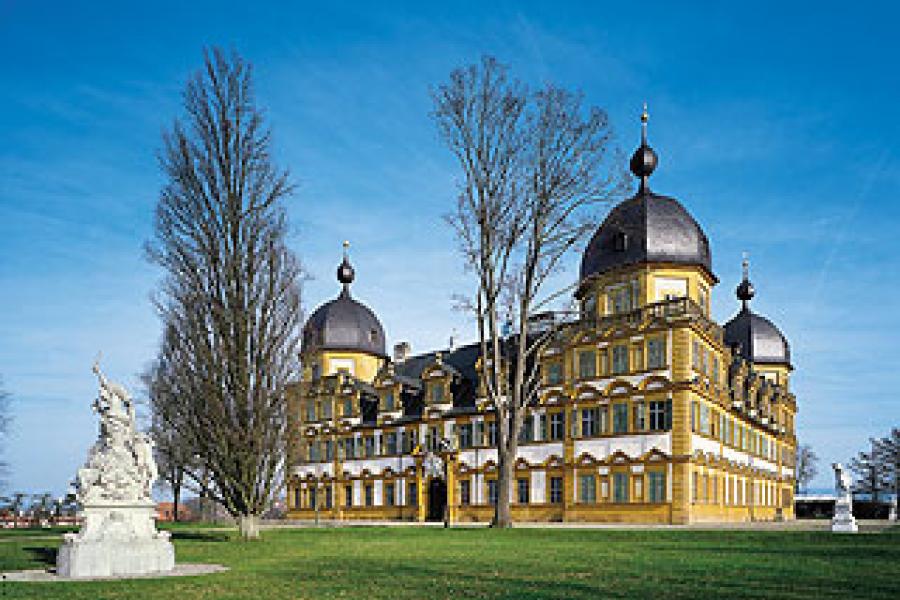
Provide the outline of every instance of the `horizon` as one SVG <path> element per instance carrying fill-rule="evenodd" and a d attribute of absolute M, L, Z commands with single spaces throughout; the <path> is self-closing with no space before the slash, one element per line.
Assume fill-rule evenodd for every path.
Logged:
<path fill-rule="evenodd" d="M 61 5 L 50 20 L 36 4 L 0 3 L 0 46 L 7 57 L 7 83 L 0 95 L 0 132 L 7 141 L 0 158 L 0 376 L 12 399 L 13 428 L 0 458 L 10 464 L 5 491 L 64 493 L 97 433 L 90 407 L 97 386 L 89 367 L 100 350 L 106 375 L 141 396 L 137 375 L 155 355 L 160 329 L 150 298 L 161 274 L 142 257 L 162 179 L 156 161 L 161 132 L 182 116 L 181 94 L 188 78 L 201 67 L 205 47 L 233 48 L 253 65 L 256 97 L 272 130 L 275 164 L 289 169 L 299 188 L 286 205 L 291 228 L 289 242 L 312 278 L 303 289 L 307 315 L 340 291 L 334 275 L 345 239 L 356 271 L 353 296 L 374 310 L 384 326 L 389 345 L 408 340 L 415 355 L 476 340 L 471 321 L 453 309 L 452 295 L 470 289 L 451 231 L 441 220 L 455 199 L 457 170 L 430 117 L 429 87 L 445 81 L 451 70 L 491 53 L 533 88 L 548 80 L 585 93 L 585 102 L 608 111 L 618 146 L 627 158 L 638 144 L 641 104 L 649 102 L 649 140 L 661 160 L 650 182 L 655 191 L 679 199 L 707 233 L 718 283 L 712 294 L 712 315 L 722 324 L 740 309 L 733 290 L 741 278 L 741 253 L 750 254 L 754 310 L 772 320 L 788 338 L 795 366 L 791 384 L 798 401 L 798 440 L 820 456 L 819 473 L 809 488 L 827 488 L 832 480 L 830 462 L 844 462 L 900 423 L 895 393 L 900 365 L 892 334 L 900 329 L 896 236 L 900 205 L 900 159 L 896 152 L 900 79 L 873 58 L 896 44 L 890 25 L 900 12 L 893 4 L 876 11 L 841 12 L 779 6 L 775 19 L 759 8 L 684 8 L 653 2 L 618 10 L 579 5 L 560 10 L 532 2 L 450 9 L 418 5 L 328 8 L 287 5 L 246 13 L 235 3 L 212 15 L 201 2 L 178 8 Z M 555 281 L 562 287 L 577 278 L 580 253 L 574 252 Z M 842 31 L 840 46 L 822 31 Z"/>

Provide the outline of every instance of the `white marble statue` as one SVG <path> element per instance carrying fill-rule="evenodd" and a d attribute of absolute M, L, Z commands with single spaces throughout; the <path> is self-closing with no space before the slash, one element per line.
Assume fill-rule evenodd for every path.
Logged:
<path fill-rule="evenodd" d="M 122 385 L 108 381 L 95 362 L 93 370 L 99 381 L 99 394 L 91 406 L 100 417 L 99 438 L 89 451 L 86 463 L 78 472 L 76 496 L 79 503 L 83 524 L 78 534 L 67 534 L 58 555 L 57 572 L 63 577 L 88 577 L 143 574 L 171 570 L 174 566 L 174 551 L 167 532 L 157 532 L 155 528 L 155 505 L 151 496 L 152 488 L 158 474 L 153 455 L 153 446 L 149 436 L 136 430 L 134 401 Z"/>
<path fill-rule="evenodd" d="M 832 463 L 835 475 L 835 487 L 836 493 L 835 512 L 832 522 L 831 528 L 833 532 L 847 532 L 854 533 L 858 531 L 858 526 L 856 520 L 852 514 L 852 480 L 850 475 L 840 463 Z"/>

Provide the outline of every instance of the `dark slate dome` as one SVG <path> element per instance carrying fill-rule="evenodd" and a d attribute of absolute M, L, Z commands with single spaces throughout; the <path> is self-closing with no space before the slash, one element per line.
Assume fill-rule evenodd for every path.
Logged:
<path fill-rule="evenodd" d="M 580 276 L 582 280 L 593 275 L 602 274 L 620 267 L 649 262 L 672 263 L 691 265 L 702 267 L 712 275 L 710 250 L 708 238 L 694 219 L 677 200 L 650 192 L 646 188 L 633 197 L 622 202 L 613 209 L 593 235 L 582 257 Z"/>
<path fill-rule="evenodd" d="M 745 260 L 743 281 L 737 286 L 737 296 L 742 302 L 742 310 L 724 326 L 724 336 L 726 345 L 732 347 L 739 356 L 756 363 L 782 364 L 791 367 L 790 348 L 788 341 L 778 328 L 768 319 L 751 311 L 748 303 L 756 293 L 748 278 L 747 265 Z"/>
<path fill-rule="evenodd" d="M 637 194 L 614 207 L 592 237 L 582 257 L 580 279 L 608 272 L 620 267 L 649 262 L 672 263 L 703 267 L 712 277 L 711 256 L 708 239 L 698 223 L 676 199 L 656 194 L 649 190 L 648 179 L 657 166 L 658 156 L 647 143 L 646 132 L 647 115 L 646 107 L 642 117 L 642 142 L 630 161 L 631 172 L 641 180 Z"/>
<path fill-rule="evenodd" d="M 301 352 L 306 353 L 321 350 L 338 350 L 369 353 L 382 357 L 386 356 L 386 345 L 383 327 L 373 311 L 366 306 L 352 298 L 349 289 L 355 274 L 346 254 L 342 263 L 338 268 L 338 279 L 343 285 L 343 289 L 337 298 L 322 305 L 310 316 L 303 328 Z"/>

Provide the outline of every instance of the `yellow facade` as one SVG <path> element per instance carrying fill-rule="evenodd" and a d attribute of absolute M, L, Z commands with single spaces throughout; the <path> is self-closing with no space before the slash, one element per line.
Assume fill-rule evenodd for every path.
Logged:
<path fill-rule="evenodd" d="M 545 380 L 539 405 L 534 408 L 533 438 L 522 442 L 511 496 L 514 520 L 658 523 L 718 522 L 793 518 L 795 398 L 783 387 L 769 386 L 762 396 L 756 388 L 741 391 L 754 402 L 735 401 L 735 381 L 763 381 L 750 375 L 757 366 L 745 363 L 738 367 L 723 342 L 722 329 L 707 316 L 713 278 L 700 268 L 644 265 L 587 283 L 578 293 L 582 301 L 594 294 L 581 320 L 565 329 L 541 356 Z M 360 354 L 324 353 L 317 360 L 353 359 L 356 376 L 375 388 L 380 398 L 378 419 L 368 424 L 359 423 L 358 392 L 341 393 L 341 373 L 303 382 L 292 390 L 297 432 L 288 497 L 291 518 L 315 518 L 313 494 L 318 494 L 320 519 L 444 519 L 445 513 L 436 514 L 431 496 L 434 479 L 445 481 L 446 514 L 452 522 L 487 521 L 492 518 L 491 492 L 497 477 L 496 456 L 488 436 L 494 414 L 484 409 L 460 416 L 444 416 L 453 394 L 439 356 L 422 374 L 426 404 L 420 419 L 398 423 L 397 383 L 390 378 L 391 365 L 375 368 L 384 359 Z M 448 433 L 456 440 L 454 451 L 428 453 L 430 436 Z M 771 381 L 787 385 L 789 366 L 759 365 Z M 687 296 L 658 300 L 660 292 L 680 278 Z M 635 295 L 616 313 L 612 295 L 624 285 Z M 423 465 L 429 454 L 444 465 L 444 473 L 429 472 Z M 479 439 L 459 439 L 465 428 L 478 432 Z M 310 402 L 316 406 L 315 415 L 305 409 Z"/>

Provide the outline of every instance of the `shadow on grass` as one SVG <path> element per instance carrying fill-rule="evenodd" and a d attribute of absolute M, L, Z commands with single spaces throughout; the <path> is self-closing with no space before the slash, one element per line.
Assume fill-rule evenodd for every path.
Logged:
<path fill-rule="evenodd" d="M 22 548 L 31 555 L 31 559 L 35 561 L 43 564 L 49 567 L 55 567 L 57 562 L 57 549 L 51 547 L 31 546 Z"/>
<path fill-rule="evenodd" d="M 189 531 L 170 531 L 172 540 L 185 540 L 209 542 L 225 542 L 229 540 L 229 536 L 227 532 L 211 532 Z"/>

